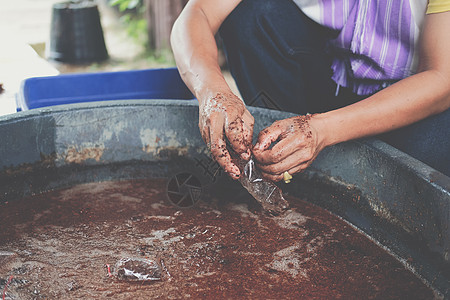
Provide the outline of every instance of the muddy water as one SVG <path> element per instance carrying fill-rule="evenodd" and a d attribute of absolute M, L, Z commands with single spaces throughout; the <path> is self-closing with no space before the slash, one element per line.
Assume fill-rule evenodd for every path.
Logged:
<path fill-rule="evenodd" d="M 170 206 L 165 199 L 165 182 L 157 180 L 142 180 L 85 184 L 0 205 L 0 292 L 5 294 L 6 299 L 93 299 L 100 298 L 127 299 L 174 299 L 187 298 L 228 299 L 347 298 L 398 298 L 431 299 L 434 294 L 422 282 L 378 246 L 344 222 L 320 208 L 296 199 L 289 199 L 294 209 L 282 217 L 270 217 L 262 213 L 254 201 L 217 202 L 213 199 L 194 208 L 179 210 Z M 121 281 L 114 275 L 116 262 L 127 257 L 152 259 L 162 266 L 162 280 L 147 282 L 133 282 Z M 108 276 L 107 265 L 111 265 L 112 276 Z"/>

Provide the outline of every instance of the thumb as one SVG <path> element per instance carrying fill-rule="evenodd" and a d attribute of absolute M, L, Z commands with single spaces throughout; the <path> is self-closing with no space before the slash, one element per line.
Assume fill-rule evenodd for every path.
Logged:
<path fill-rule="evenodd" d="M 261 131 L 258 136 L 257 142 L 253 148 L 254 151 L 261 152 L 267 150 L 273 142 L 277 141 L 280 136 L 282 132 L 281 128 L 278 126 L 273 126 L 273 125 Z"/>

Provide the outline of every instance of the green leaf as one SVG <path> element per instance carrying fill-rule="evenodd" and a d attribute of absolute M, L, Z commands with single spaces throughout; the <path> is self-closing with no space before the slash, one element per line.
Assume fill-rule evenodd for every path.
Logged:
<path fill-rule="evenodd" d="M 124 0 L 110 0 L 109 3 L 111 6 L 115 6 L 118 5 L 124 1 Z M 128 0 L 125 0 L 126 1 Z"/>
<path fill-rule="evenodd" d="M 138 0 L 130 0 L 128 4 L 128 9 L 133 9 L 137 7 L 140 3 L 142 1 Z"/>
<path fill-rule="evenodd" d="M 119 5 L 119 9 L 121 12 L 125 11 L 128 7 L 129 1 L 127 0 L 122 1 Z"/>

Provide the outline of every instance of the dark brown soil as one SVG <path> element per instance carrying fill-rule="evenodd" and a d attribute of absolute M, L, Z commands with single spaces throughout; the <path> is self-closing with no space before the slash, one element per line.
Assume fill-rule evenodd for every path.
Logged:
<path fill-rule="evenodd" d="M 79 185 L 71 188 L 39 195 L 0 205 L 0 293 L 5 292 L 6 299 L 97 299 L 101 298 L 126 299 L 178 299 L 183 298 L 204 299 L 289 299 L 322 298 L 363 299 L 372 298 L 433 299 L 433 292 L 393 257 L 351 226 L 328 212 L 298 199 L 288 198 L 293 209 L 281 216 L 269 217 L 255 206 L 233 201 L 226 203 L 212 199 L 210 203 L 201 203 L 195 208 L 180 210 L 170 206 L 165 198 L 165 182 L 160 180 L 140 180 L 134 181 L 95 183 Z M 162 280 L 149 282 L 121 281 L 114 275 L 116 262 L 126 257 L 154 259 L 161 266 Z M 113 276 L 108 276 L 107 265 L 111 266 Z"/>

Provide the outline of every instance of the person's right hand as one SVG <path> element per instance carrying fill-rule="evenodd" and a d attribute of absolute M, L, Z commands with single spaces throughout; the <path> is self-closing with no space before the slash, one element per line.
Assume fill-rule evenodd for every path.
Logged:
<path fill-rule="evenodd" d="M 236 164 L 233 163 L 231 156 L 227 148 L 225 137 L 227 138 L 232 148 L 242 159 L 246 160 L 250 159 L 251 152 L 254 118 L 246 108 L 242 100 L 232 93 L 218 93 L 200 103 L 199 107 L 199 126 L 202 137 L 209 147 L 214 158 L 219 164 L 234 180 L 240 177 L 240 171 Z"/>

